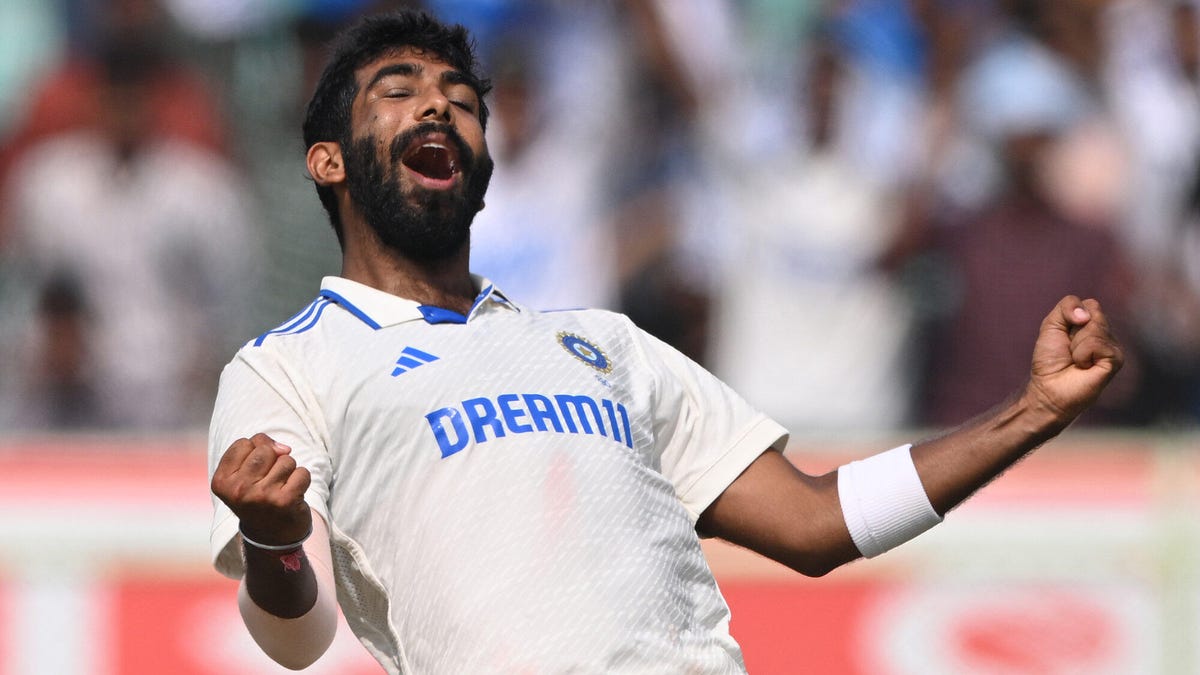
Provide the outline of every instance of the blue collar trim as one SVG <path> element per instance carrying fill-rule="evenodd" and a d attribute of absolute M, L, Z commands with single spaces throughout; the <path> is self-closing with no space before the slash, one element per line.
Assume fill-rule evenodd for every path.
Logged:
<path fill-rule="evenodd" d="M 439 307 L 427 305 L 419 305 L 417 308 L 421 313 L 425 321 L 430 324 L 440 324 L 444 323 L 461 324 L 467 323 L 468 317 L 480 304 L 492 294 L 494 286 L 490 285 L 481 291 L 475 300 L 468 315 L 465 316 L 455 311 Z"/>
<path fill-rule="evenodd" d="M 342 296 L 335 292 L 327 289 L 323 289 L 319 292 L 321 296 L 328 298 L 375 330 L 379 330 L 381 326 L 353 304 Z"/>
<path fill-rule="evenodd" d="M 417 308 L 421 313 L 425 321 L 430 324 L 439 324 L 443 323 L 464 324 L 467 322 L 467 317 L 455 311 L 439 307 L 427 305 L 420 305 Z"/>

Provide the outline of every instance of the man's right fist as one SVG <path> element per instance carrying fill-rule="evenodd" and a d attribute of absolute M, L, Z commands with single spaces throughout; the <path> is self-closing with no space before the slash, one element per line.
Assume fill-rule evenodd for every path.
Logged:
<path fill-rule="evenodd" d="M 212 492 L 226 504 L 240 520 L 241 531 L 252 540 L 266 545 L 285 545 L 301 540 L 309 533 L 312 524 L 310 507 L 304 502 L 304 495 L 311 481 L 310 471 L 297 465 L 288 446 L 276 442 L 263 432 L 248 439 L 239 439 L 228 448 L 218 463 L 211 482 Z"/>

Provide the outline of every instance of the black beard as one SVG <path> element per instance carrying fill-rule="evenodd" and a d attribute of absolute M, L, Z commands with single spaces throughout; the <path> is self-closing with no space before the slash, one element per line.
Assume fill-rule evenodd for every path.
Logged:
<path fill-rule="evenodd" d="M 486 152 L 478 158 L 452 126 L 433 122 L 416 125 L 393 140 L 389 148 L 390 166 L 385 166 L 378 156 L 376 137 L 368 136 L 351 142 L 343 151 L 349 195 L 361 214 L 383 244 L 409 259 L 421 262 L 434 262 L 449 258 L 469 242 L 470 225 L 480 208 L 495 164 Z M 434 192 L 415 185 L 406 196 L 400 180 L 402 155 L 416 137 L 431 132 L 442 132 L 457 150 L 462 183 L 451 190 Z"/>

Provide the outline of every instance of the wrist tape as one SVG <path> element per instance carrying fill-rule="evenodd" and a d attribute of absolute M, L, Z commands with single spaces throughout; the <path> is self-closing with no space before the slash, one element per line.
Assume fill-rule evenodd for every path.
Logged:
<path fill-rule="evenodd" d="M 943 521 L 930 504 L 912 460 L 910 443 L 864 459 L 851 462 L 838 468 L 838 490 L 842 511 L 852 539 L 862 556 L 872 558 L 913 538 Z"/>

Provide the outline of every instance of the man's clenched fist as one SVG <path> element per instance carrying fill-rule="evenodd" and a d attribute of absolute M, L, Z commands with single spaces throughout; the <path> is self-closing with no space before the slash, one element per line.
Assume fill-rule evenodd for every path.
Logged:
<path fill-rule="evenodd" d="M 248 439 L 239 439 L 228 448 L 217 465 L 211 483 L 212 492 L 226 504 L 239 519 L 242 532 L 253 541 L 269 545 L 284 545 L 301 540 L 311 529 L 311 513 L 303 498 L 311 479 L 308 469 L 297 466 L 288 446 L 278 443 L 265 434 L 259 433 Z"/>

